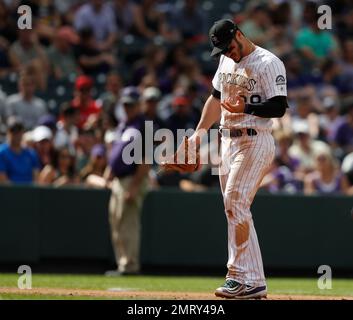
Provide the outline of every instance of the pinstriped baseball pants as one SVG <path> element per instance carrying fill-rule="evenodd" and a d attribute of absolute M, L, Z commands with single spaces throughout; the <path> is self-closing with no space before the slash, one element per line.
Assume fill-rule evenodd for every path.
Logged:
<path fill-rule="evenodd" d="M 231 138 L 229 137 L 222 137 L 222 161 L 220 169 L 220 181 L 228 227 L 228 260 L 227 264 L 228 272 L 226 278 L 235 280 L 241 283 L 258 286 L 266 285 L 261 254 L 259 245 L 250 209 L 251 204 L 262 180 L 273 160 L 275 149 L 274 139 L 269 131 L 258 131 L 258 135 L 252 136 L 244 135 L 240 137 Z"/>

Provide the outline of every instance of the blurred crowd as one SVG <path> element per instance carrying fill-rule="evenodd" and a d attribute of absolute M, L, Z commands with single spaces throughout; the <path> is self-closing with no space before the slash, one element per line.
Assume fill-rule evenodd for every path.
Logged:
<path fill-rule="evenodd" d="M 277 145 L 277 154 L 270 172 L 263 180 L 262 189 L 269 192 L 306 193 L 336 193 L 353 194 L 353 4 L 350 0 L 324 1 L 332 10 L 332 30 L 319 29 L 317 7 L 321 2 L 275 0 L 270 1 L 134 0 L 27 0 L 0 0 L 0 183 L 34 183 L 59 186 L 70 184 L 97 187 L 108 187 L 111 178 L 110 161 L 118 136 L 119 128 L 138 118 L 153 121 L 154 129 L 167 128 L 171 130 L 196 128 L 204 103 L 211 91 L 211 81 L 218 64 L 209 58 L 210 48 L 208 29 L 214 21 L 224 17 L 232 18 L 249 39 L 280 57 L 286 66 L 289 108 L 285 116 L 274 121 L 274 134 Z M 218 177 L 211 174 L 211 164 L 195 174 L 158 173 L 158 165 L 152 165 L 149 174 L 149 181 L 154 187 L 175 186 L 188 191 L 202 190 L 218 186 Z M 33 14 L 32 29 L 19 29 L 17 8 L 24 4 L 30 6 Z M 218 152 L 211 148 L 209 152 Z"/>

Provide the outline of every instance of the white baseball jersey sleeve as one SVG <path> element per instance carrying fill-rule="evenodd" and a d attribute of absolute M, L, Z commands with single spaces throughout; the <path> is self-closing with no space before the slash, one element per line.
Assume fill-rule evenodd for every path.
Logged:
<path fill-rule="evenodd" d="M 221 102 L 236 95 L 242 95 L 246 103 L 257 104 L 265 101 L 275 96 L 287 96 L 286 79 L 286 71 L 283 63 L 279 58 L 269 51 L 256 45 L 256 49 L 238 63 L 236 63 L 231 59 L 223 55 L 220 57 L 219 65 L 212 82 L 214 88 L 221 92 Z M 252 128 L 260 130 L 270 130 L 272 127 L 272 120 L 268 118 L 263 118 L 252 115 L 231 113 L 222 108 L 221 127 L 226 128 Z"/>

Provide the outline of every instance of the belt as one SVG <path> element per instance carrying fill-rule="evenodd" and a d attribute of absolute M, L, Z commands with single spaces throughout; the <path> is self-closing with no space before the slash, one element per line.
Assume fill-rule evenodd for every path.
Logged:
<path fill-rule="evenodd" d="M 228 129 L 222 128 L 218 130 L 222 135 L 230 137 L 240 137 L 246 134 L 249 136 L 253 136 L 257 135 L 257 131 L 256 130 L 251 128 L 243 129 Z"/>

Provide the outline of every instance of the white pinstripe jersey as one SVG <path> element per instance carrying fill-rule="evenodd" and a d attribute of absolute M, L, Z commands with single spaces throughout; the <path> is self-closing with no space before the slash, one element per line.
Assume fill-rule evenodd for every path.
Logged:
<path fill-rule="evenodd" d="M 255 104 L 263 102 L 275 96 L 287 96 L 286 79 L 286 71 L 283 63 L 279 58 L 269 51 L 258 46 L 257 45 L 255 50 L 245 57 L 237 64 L 231 59 L 223 55 L 220 58 L 219 65 L 212 82 L 214 88 L 221 92 L 221 99 L 223 102 L 226 98 L 234 96 L 240 90 L 242 95 L 247 103 Z M 272 129 L 272 120 L 268 118 L 263 118 L 248 114 L 240 113 L 232 113 L 222 108 L 221 127 L 226 128 L 243 128 L 268 129 Z"/>

